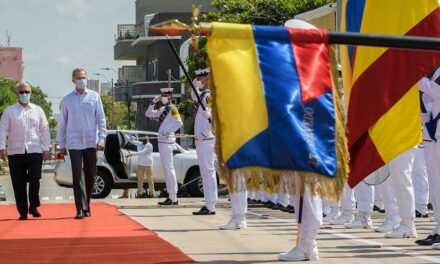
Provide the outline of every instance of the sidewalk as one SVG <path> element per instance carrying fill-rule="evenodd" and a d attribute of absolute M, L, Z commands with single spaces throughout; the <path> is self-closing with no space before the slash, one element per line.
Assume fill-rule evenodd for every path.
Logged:
<path fill-rule="evenodd" d="M 261 207 L 250 207 L 247 217 L 248 221 L 248 230 L 219 231 L 218 226 L 227 222 L 230 218 L 229 201 L 225 198 L 220 199 L 217 208 L 217 214 L 212 216 L 193 216 L 192 213 L 202 206 L 201 198 L 179 198 L 179 206 L 167 207 L 160 207 L 156 205 L 157 199 L 130 199 L 112 200 L 108 202 L 117 206 L 124 213 L 151 230 L 157 232 L 159 236 L 178 247 L 196 261 L 203 263 L 271 263 L 278 262 L 277 255 L 292 248 L 295 244 L 296 238 L 296 223 L 294 215 Z M 340 226 L 332 226 L 325 224 L 318 234 L 318 245 L 320 252 L 321 261 L 315 263 L 343 264 L 364 263 L 378 263 L 382 264 L 407 263 L 415 264 L 424 263 L 440 263 L 440 251 L 414 244 L 415 239 L 384 239 L 384 234 L 365 229 L 350 230 Z M 425 238 L 435 225 L 434 221 L 429 223 L 429 218 L 417 219 L 417 226 L 420 238 Z M 383 221 L 384 214 L 374 212 L 373 220 L 376 226 Z"/>

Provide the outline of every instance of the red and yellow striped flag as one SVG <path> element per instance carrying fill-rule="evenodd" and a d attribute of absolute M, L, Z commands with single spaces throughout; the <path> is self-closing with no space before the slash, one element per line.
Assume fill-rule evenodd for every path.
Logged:
<path fill-rule="evenodd" d="M 341 47 L 341 56 L 345 97 L 347 108 L 347 119 L 348 141 L 350 153 L 350 173 L 348 184 L 353 187 L 371 173 L 400 154 L 422 141 L 419 96 L 417 84 L 418 80 L 440 63 L 440 52 L 434 52 L 366 47 Z M 409 36 L 419 36 L 440 37 L 440 0 L 343 0 L 341 24 L 341 31 Z"/>

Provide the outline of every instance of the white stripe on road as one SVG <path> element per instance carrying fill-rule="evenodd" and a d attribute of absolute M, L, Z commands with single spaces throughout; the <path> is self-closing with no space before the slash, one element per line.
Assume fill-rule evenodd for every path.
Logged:
<path fill-rule="evenodd" d="M 383 244 L 379 242 L 367 239 L 362 238 L 352 235 L 338 232 L 338 231 L 326 229 L 320 229 L 319 232 L 330 234 L 340 238 L 348 239 L 353 240 L 359 243 L 369 245 L 378 246 L 382 249 L 399 253 L 422 259 L 428 261 L 435 263 L 440 263 L 440 258 L 433 257 L 412 251 L 407 251 L 404 249 L 398 247 L 390 246 Z M 281 219 L 270 216 L 248 211 L 248 215 L 249 214 L 256 216 L 260 218 L 264 216 L 266 220 L 269 219 L 284 223 L 291 223 L 293 224 L 297 222 L 293 220 Z"/>
<path fill-rule="evenodd" d="M 61 196 L 57 196 L 56 195 L 55 200 L 62 200 L 64 198 Z"/>
<path fill-rule="evenodd" d="M 67 199 L 72 200 L 74 199 L 74 196 L 68 196 L 70 197 Z"/>
<path fill-rule="evenodd" d="M 49 200 L 49 197 L 42 197 L 42 200 L 45 201 Z"/>
<path fill-rule="evenodd" d="M 112 195 L 113 200 L 114 199 L 118 199 L 119 197 L 119 195 Z"/>

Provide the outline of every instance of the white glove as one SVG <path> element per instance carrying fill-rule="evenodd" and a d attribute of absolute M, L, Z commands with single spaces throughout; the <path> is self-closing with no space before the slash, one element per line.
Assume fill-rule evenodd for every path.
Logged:
<path fill-rule="evenodd" d="M 211 116 L 211 114 L 209 112 L 205 111 L 204 112 L 203 110 L 202 115 L 205 119 L 209 119 Z"/>
<path fill-rule="evenodd" d="M 160 101 L 162 96 L 160 95 L 156 96 L 152 101 L 154 103 L 156 103 Z"/>
<path fill-rule="evenodd" d="M 162 132 L 161 135 L 167 138 L 169 137 L 170 133 L 168 132 Z"/>
<path fill-rule="evenodd" d="M 429 114 L 425 113 L 423 113 L 421 114 L 422 120 L 422 122 L 425 123 L 429 122 L 430 120 Z"/>

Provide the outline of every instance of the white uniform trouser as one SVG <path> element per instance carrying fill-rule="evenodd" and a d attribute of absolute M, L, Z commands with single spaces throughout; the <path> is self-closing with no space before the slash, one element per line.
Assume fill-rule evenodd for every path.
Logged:
<path fill-rule="evenodd" d="M 176 176 L 173 163 L 173 152 L 175 148 L 174 143 L 162 143 L 160 141 L 158 145 L 159 147 L 160 158 L 166 182 L 166 188 L 169 195 L 169 199 L 173 201 L 177 201 L 177 194 L 178 188 L 177 183 Z"/>
<path fill-rule="evenodd" d="M 231 209 L 233 214 L 233 217 L 239 221 L 244 219 L 245 215 L 247 212 L 247 206 L 248 208 L 247 199 L 247 193 L 245 185 L 245 180 L 242 176 L 236 181 L 236 186 L 238 190 L 242 190 L 244 191 L 234 192 L 230 192 Z"/>
<path fill-rule="evenodd" d="M 415 204 L 414 191 L 412 182 L 411 177 L 415 153 L 415 149 L 413 148 L 401 154 L 394 159 L 389 162 L 390 177 L 391 181 L 392 188 L 394 188 L 399 214 L 401 220 L 400 224 L 410 228 L 414 227 L 415 211 Z"/>
<path fill-rule="evenodd" d="M 370 214 L 373 210 L 374 202 L 374 187 L 366 184 L 367 183 L 361 182 L 355 186 L 354 189 L 354 193 L 357 203 L 357 208 L 359 212 L 370 212 Z"/>
<path fill-rule="evenodd" d="M 415 151 L 415 156 L 412 173 L 412 178 L 414 190 L 415 202 L 415 209 L 424 215 L 428 212 L 427 207 L 429 196 L 428 178 L 427 173 L 425 161 L 423 148 L 417 148 Z"/>
<path fill-rule="evenodd" d="M 195 140 L 197 154 L 201 176 L 202 177 L 204 197 L 205 201 L 205 205 L 209 211 L 215 211 L 215 204 L 218 198 L 217 181 L 216 173 L 215 168 L 215 162 L 214 153 L 215 139 L 209 140 Z"/>
<path fill-rule="evenodd" d="M 434 218 L 437 223 L 437 225 L 433 231 L 433 235 L 435 233 L 440 234 L 440 191 L 439 193 L 440 187 L 440 139 L 437 139 L 437 143 L 433 142 L 424 142 L 424 146 L 425 158 L 427 168 L 429 184 L 429 191 L 431 202 L 433 206 Z"/>
<path fill-rule="evenodd" d="M 376 190 L 380 190 L 382 192 L 385 212 L 385 218 L 384 222 L 386 222 L 391 225 L 395 226 L 399 225 L 400 221 L 400 219 L 394 188 L 392 185 L 392 181 L 389 176 L 389 178 L 387 179 L 382 183 L 376 186 Z M 389 165 L 384 165 L 387 166 Z"/>
<path fill-rule="evenodd" d="M 287 176 L 285 176 L 280 178 L 280 187 L 278 192 L 276 204 L 280 204 L 283 206 L 287 206 L 289 203 L 289 196 L 287 186 Z"/>
<path fill-rule="evenodd" d="M 352 188 L 346 183 L 345 186 L 345 191 L 344 195 L 341 199 L 341 206 L 342 214 L 345 216 L 349 216 L 353 215 L 356 205 L 356 201 L 354 196 L 354 192 Z"/>
<path fill-rule="evenodd" d="M 301 231 L 301 246 L 306 252 L 310 252 L 316 250 L 317 244 L 316 239 L 317 233 L 321 226 L 323 221 L 322 204 L 322 199 L 318 196 L 312 196 L 308 188 L 305 188 L 305 191 L 303 199 Z M 297 220 L 300 206 L 300 199 L 299 195 L 295 195 L 295 212 Z"/>
<path fill-rule="evenodd" d="M 381 209 L 383 209 L 384 205 L 383 196 L 383 192 L 382 188 L 376 188 L 381 184 L 377 185 L 376 184 L 374 191 L 374 205 Z"/>

